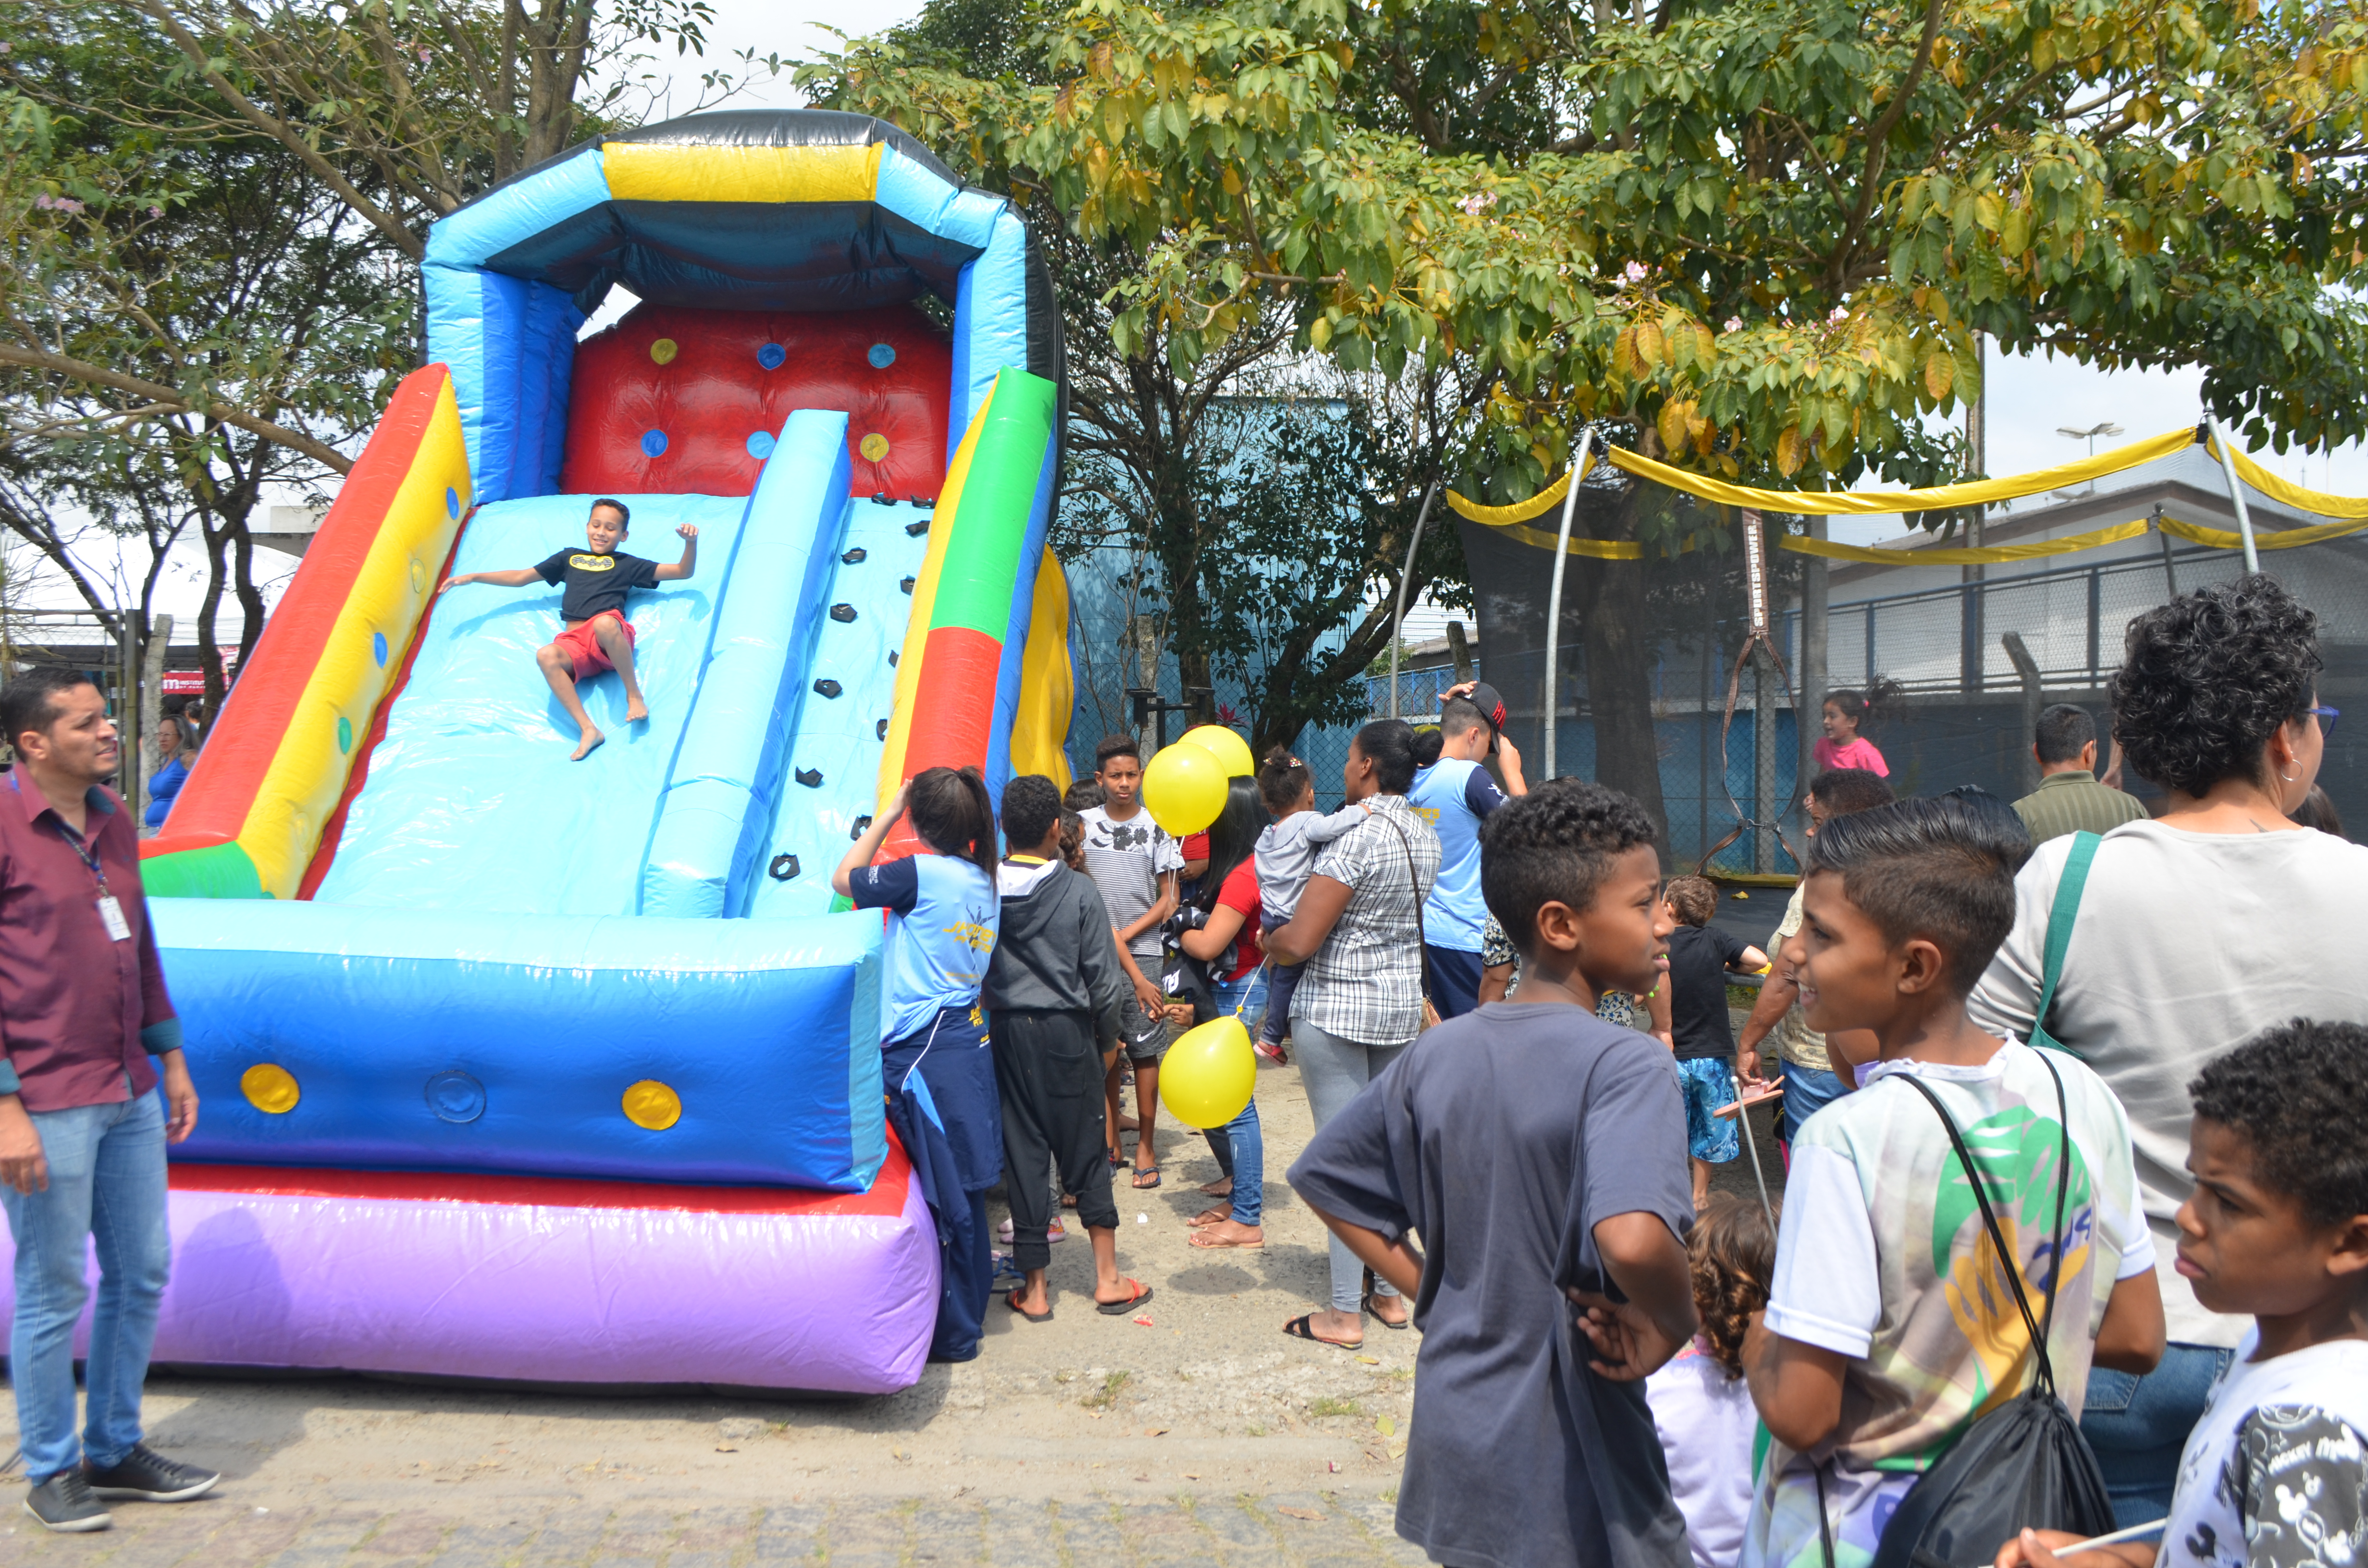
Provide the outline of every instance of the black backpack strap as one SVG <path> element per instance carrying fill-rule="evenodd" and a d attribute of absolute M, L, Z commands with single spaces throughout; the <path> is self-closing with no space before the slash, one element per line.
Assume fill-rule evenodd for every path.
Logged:
<path fill-rule="evenodd" d="M 2032 1343 L 2037 1360 L 2040 1385 L 2052 1395 L 2055 1388 L 2044 1332 L 2028 1302 L 2017 1259 L 2009 1247 L 1994 1210 L 1983 1177 L 1953 1120 L 1936 1095 L 1911 1073 L 1900 1073 L 1896 1075 L 1926 1099 L 1940 1118 L 1975 1196 L 1984 1221 Z M 2060 1244 L 2065 1172 L 2059 1172 L 2058 1227 L 2050 1253 L 2055 1272 L 2060 1273 L 2060 1257 L 2054 1256 L 2054 1245 Z M 2054 1291 L 2051 1284 L 2045 1309 L 2052 1320 Z M 2056 1079 L 2059 1096 L 2063 1094 L 2060 1077 Z M 2068 1153 L 2068 1125 L 2065 1136 Z"/>

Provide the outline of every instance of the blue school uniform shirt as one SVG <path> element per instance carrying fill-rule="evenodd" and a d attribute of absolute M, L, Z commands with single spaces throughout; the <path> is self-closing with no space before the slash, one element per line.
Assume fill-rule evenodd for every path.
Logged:
<path fill-rule="evenodd" d="M 1505 803 L 1506 799 L 1478 763 L 1447 757 L 1419 772 L 1406 797 L 1411 807 L 1435 828 L 1442 851 L 1438 875 L 1426 898 L 1423 925 L 1425 942 L 1440 949 L 1479 953 L 1488 913 L 1482 896 L 1480 826 L 1483 820 Z"/>
<path fill-rule="evenodd" d="M 848 879 L 854 906 L 889 910 L 883 1041 L 897 1041 L 927 1027 L 942 1008 L 976 1006 L 999 929 L 999 902 L 994 884 L 974 863 L 931 853 L 855 869 Z"/>

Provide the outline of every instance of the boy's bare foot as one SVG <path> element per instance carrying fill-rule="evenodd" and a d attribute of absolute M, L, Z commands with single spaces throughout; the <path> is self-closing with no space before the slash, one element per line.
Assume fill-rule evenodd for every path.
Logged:
<path fill-rule="evenodd" d="M 584 731 L 578 746 L 572 755 L 571 760 L 582 760 L 605 742 L 605 733 L 598 729 L 587 728 Z"/>
<path fill-rule="evenodd" d="M 624 717 L 628 723 L 643 722 L 649 717 L 646 703 L 638 699 L 629 701 Z"/>
<path fill-rule="evenodd" d="M 1220 1204 L 1204 1210 L 1187 1221 L 1188 1228 L 1198 1229 L 1221 1223 L 1229 1219 L 1231 1211 L 1230 1205 Z"/>
<path fill-rule="evenodd" d="M 1229 1197 L 1233 1189 L 1233 1179 L 1228 1176 L 1201 1186 L 1200 1189 L 1202 1194 L 1211 1197 Z"/>
<path fill-rule="evenodd" d="M 1200 1229 L 1188 1238 L 1188 1245 L 1204 1249 L 1258 1249 L 1263 1246 L 1263 1235 L 1261 1227 L 1240 1225 L 1228 1218 Z"/>

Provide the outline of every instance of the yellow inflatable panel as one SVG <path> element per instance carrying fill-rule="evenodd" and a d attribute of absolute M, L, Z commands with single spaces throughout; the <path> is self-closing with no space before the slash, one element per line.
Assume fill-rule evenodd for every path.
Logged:
<path fill-rule="evenodd" d="M 1010 765 L 1013 775 L 1042 774 L 1065 791 L 1073 778 L 1064 746 L 1075 700 L 1074 682 L 1068 641 L 1070 603 L 1064 571 L 1050 548 L 1042 553 L 1022 660 L 1021 687 L 1010 741 Z"/>
<path fill-rule="evenodd" d="M 603 167 L 611 195 L 620 200 L 801 203 L 873 200 L 883 144 L 858 147 L 752 147 L 680 146 L 636 142 L 607 142 L 601 151 Z"/>

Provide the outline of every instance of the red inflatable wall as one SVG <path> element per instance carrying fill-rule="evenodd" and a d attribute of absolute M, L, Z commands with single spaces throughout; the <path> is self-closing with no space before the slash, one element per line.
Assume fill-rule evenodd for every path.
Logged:
<path fill-rule="evenodd" d="M 749 494 L 774 437 L 792 410 L 813 408 L 848 412 L 853 494 L 935 498 L 946 473 L 951 353 L 930 320 L 907 304 L 860 312 L 807 314 L 703 310 L 643 304 L 576 347 L 561 490 L 569 493 Z"/>

